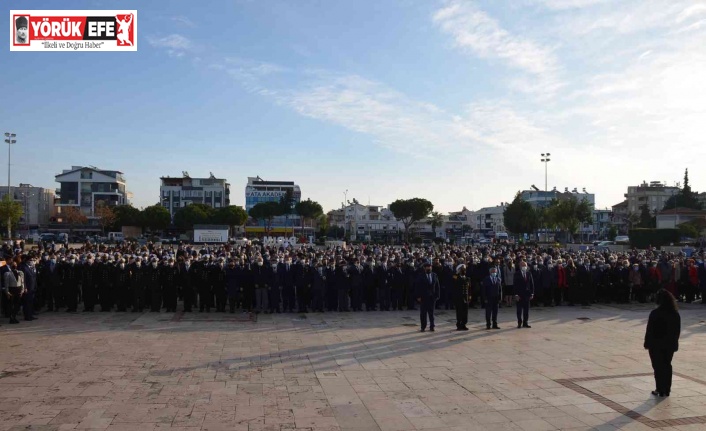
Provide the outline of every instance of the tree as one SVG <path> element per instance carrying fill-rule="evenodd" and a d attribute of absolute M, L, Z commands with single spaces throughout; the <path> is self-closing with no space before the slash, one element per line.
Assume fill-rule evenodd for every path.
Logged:
<path fill-rule="evenodd" d="M 0 223 L 9 231 L 7 224 L 9 219 L 10 227 L 16 226 L 19 221 L 24 213 L 22 205 L 19 201 L 12 200 L 9 194 L 6 194 L 0 202 Z"/>
<path fill-rule="evenodd" d="M 115 216 L 115 220 L 111 227 L 114 229 L 119 230 L 124 226 L 142 226 L 141 217 L 141 211 L 131 205 L 119 205 L 111 208 Z"/>
<path fill-rule="evenodd" d="M 512 233 L 518 235 L 535 232 L 540 227 L 538 213 L 530 203 L 523 199 L 518 191 L 513 201 L 505 207 L 503 214 L 505 227 Z"/>
<path fill-rule="evenodd" d="M 682 223 L 678 225 L 679 233 L 681 237 L 694 238 L 699 238 L 699 231 L 693 224 L 687 223 Z"/>
<path fill-rule="evenodd" d="M 632 229 L 633 227 L 639 223 L 640 219 L 640 217 L 636 214 L 631 212 L 625 217 L 625 221 L 628 226 L 628 230 Z"/>
<path fill-rule="evenodd" d="M 288 219 L 293 210 L 293 204 L 294 200 L 293 193 L 292 189 L 287 189 L 284 195 L 280 198 L 279 203 L 280 210 L 278 215 L 285 215 L 285 230 L 288 225 Z"/>
<path fill-rule="evenodd" d="M 580 224 L 592 221 L 592 212 L 590 204 L 584 199 L 580 201 L 572 195 L 566 198 L 554 199 L 547 210 L 547 217 L 551 224 L 557 226 L 568 235 L 571 240 L 578 230 Z"/>
<path fill-rule="evenodd" d="M 95 214 L 101 227 L 102 233 L 104 236 L 105 234 L 106 227 L 113 226 L 117 218 L 112 208 L 101 201 L 96 204 Z"/>
<path fill-rule="evenodd" d="M 70 232 L 69 232 L 71 236 L 76 225 L 80 224 L 84 224 L 88 221 L 86 216 L 81 212 L 80 208 L 73 206 L 66 206 L 61 208 L 61 218 L 64 223 L 68 224 Z"/>
<path fill-rule="evenodd" d="M 176 227 L 185 230 L 189 230 L 193 229 L 193 226 L 197 224 L 207 224 L 212 220 L 213 208 L 204 204 L 199 203 L 195 203 L 184 206 L 178 210 L 174 215 L 174 223 Z"/>
<path fill-rule="evenodd" d="M 431 202 L 422 198 L 413 198 L 411 199 L 399 199 L 390 204 L 390 210 L 398 220 L 402 221 L 405 228 L 405 238 L 409 240 L 409 227 L 414 223 L 427 217 L 434 208 Z"/>
<path fill-rule="evenodd" d="M 640 205 L 640 211 L 639 222 L 637 226 L 641 228 L 656 228 L 656 219 L 650 212 L 649 208 L 647 204 Z"/>
<path fill-rule="evenodd" d="M 271 202 L 262 202 L 257 204 L 250 209 L 249 216 L 257 220 L 265 221 L 265 230 L 268 235 L 271 230 L 272 221 L 274 217 L 282 214 L 282 208 L 280 204 L 281 203 L 269 201 Z"/>
<path fill-rule="evenodd" d="M 247 212 L 241 207 L 232 205 L 230 206 L 222 207 L 215 210 L 215 212 L 213 220 L 215 224 L 221 224 L 229 226 L 232 231 L 234 226 L 243 226 L 247 220 L 248 216 Z"/>
<path fill-rule="evenodd" d="M 157 205 L 146 207 L 141 213 L 141 221 L 142 226 L 151 231 L 163 230 L 169 227 L 171 220 L 171 216 L 168 210 L 158 203 Z"/>
<path fill-rule="evenodd" d="M 608 238 L 610 241 L 614 241 L 618 234 L 618 231 L 616 227 L 615 226 L 611 226 L 608 233 Z"/>
<path fill-rule="evenodd" d="M 702 209 L 702 205 L 697 198 L 697 193 L 693 192 L 689 184 L 688 169 L 686 169 L 684 176 L 684 184 L 677 194 L 669 198 L 665 204 L 663 210 L 673 209 L 679 207 L 699 210 Z"/>
<path fill-rule="evenodd" d="M 326 236 L 327 233 L 329 228 L 329 222 L 328 217 L 326 214 L 322 214 L 317 218 L 317 222 L 319 227 L 319 235 L 322 236 Z"/>
<path fill-rule="evenodd" d="M 443 224 L 443 215 L 440 213 L 436 211 L 432 212 L 431 211 L 430 222 L 433 232 L 433 237 L 436 238 L 436 228 L 442 226 Z"/>
<path fill-rule="evenodd" d="M 321 205 L 317 202 L 308 199 L 304 201 L 301 201 L 295 205 L 295 209 L 296 213 L 300 216 L 302 223 L 301 225 L 303 234 L 304 228 L 305 220 L 313 220 L 319 218 L 323 213 L 323 209 Z"/>

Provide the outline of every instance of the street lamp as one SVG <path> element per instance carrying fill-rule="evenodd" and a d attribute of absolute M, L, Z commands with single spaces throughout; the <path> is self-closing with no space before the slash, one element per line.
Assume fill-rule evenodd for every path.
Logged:
<path fill-rule="evenodd" d="M 343 200 L 342 205 L 344 220 L 343 226 L 344 230 L 344 234 L 343 239 L 345 242 L 346 238 L 346 233 L 347 217 L 347 213 L 345 205 L 347 201 L 347 197 L 348 189 L 347 189 L 343 192 L 344 196 L 344 202 Z"/>
<path fill-rule="evenodd" d="M 17 137 L 15 133 L 5 132 L 5 141 L 8 145 L 8 187 L 7 194 L 9 200 L 12 200 L 11 191 L 11 172 L 10 168 L 11 164 L 11 145 L 16 143 L 16 139 L 13 138 Z M 11 218 L 8 214 L 7 226 L 8 240 L 11 239 Z"/>
<path fill-rule="evenodd" d="M 547 170 L 548 164 L 550 161 L 550 153 L 541 153 L 542 159 L 541 157 L 541 162 L 544 163 L 545 167 L 545 194 L 544 198 L 545 204 L 545 214 L 548 207 L 546 202 L 547 200 L 548 189 L 547 182 Z M 544 231 L 545 229 L 545 242 L 548 242 L 548 230 L 546 226 L 545 225 Z"/>

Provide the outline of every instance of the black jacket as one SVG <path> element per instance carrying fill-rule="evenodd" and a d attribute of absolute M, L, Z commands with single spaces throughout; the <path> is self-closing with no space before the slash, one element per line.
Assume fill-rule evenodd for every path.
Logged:
<path fill-rule="evenodd" d="M 651 350 L 666 350 L 675 352 L 678 351 L 678 343 L 681 327 L 680 315 L 677 311 L 673 311 L 657 308 L 650 313 L 645 336 L 644 348 Z"/>

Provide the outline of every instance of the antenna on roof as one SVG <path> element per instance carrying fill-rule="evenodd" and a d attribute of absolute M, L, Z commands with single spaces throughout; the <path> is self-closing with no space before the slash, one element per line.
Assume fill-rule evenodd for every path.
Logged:
<path fill-rule="evenodd" d="M 186 171 L 182 171 L 182 174 L 184 178 L 190 178 L 190 176 L 188 172 Z"/>
<path fill-rule="evenodd" d="M 210 176 L 210 179 L 216 179 L 216 178 L 212 172 L 209 172 Z"/>

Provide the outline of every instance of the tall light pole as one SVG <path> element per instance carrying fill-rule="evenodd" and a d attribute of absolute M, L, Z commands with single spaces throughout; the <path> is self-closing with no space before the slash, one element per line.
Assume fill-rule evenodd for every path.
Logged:
<path fill-rule="evenodd" d="M 548 208 L 547 203 L 548 188 L 547 177 L 547 172 L 548 164 L 550 161 L 550 153 L 541 153 L 542 159 L 541 157 L 541 161 L 545 166 L 545 194 L 544 198 L 545 204 L 545 215 Z M 545 242 L 548 242 L 548 230 L 545 223 L 544 231 L 545 229 Z M 546 215 L 545 218 L 546 220 Z"/>
<path fill-rule="evenodd" d="M 344 196 L 344 200 L 342 203 L 344 219 L 343 227 L 344 229 L 344 237 L 343 239 L 345 242 L 346 238 L 346 234 L 347 216 L 346 206 L 345 206 L 347 202 L 347 197 L 348 189 L 347 189 L 343 192 Z"/>
<path fill-rule="evenodd" d="M 8 145 L 8 188 L 7 192 L 8 200 L 11 201 L 13 200 L 11 194 L 11 172 L 10 168 L 11 164 L 11 145 L 16 143 L 16 133 L 5 132 L 5 141 Z M 7 227 L 8 240 L 12 239 L 11 238 L 11 216 L 8 214 Z"/>

